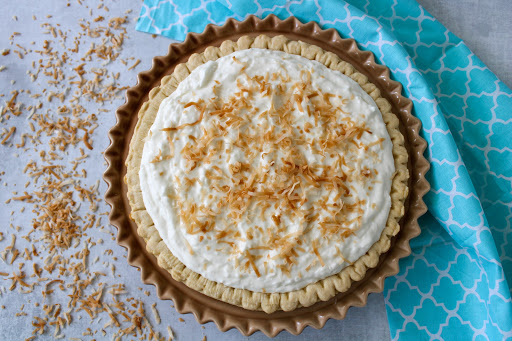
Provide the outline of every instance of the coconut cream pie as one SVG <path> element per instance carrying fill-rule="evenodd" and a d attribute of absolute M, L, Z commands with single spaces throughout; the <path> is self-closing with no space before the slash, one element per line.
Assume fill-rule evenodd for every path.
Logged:
<path fill-rule="evenodd" d="M 376 266 L 380 254 L 388 250 L 391 237 L 397 233 L 407 191 L 407 155 L 396 117 L 391 113 L 389 103 L 381 97 L 379 90 L 349 64 L 315 46 L 278 37 L 261 36 L 256 38 L 242 37 L 237 42 L 225 41 L 220 48 L 210 47 L 204 53 L 191 56 L 188 62 L 180 65 L 151 93 L 149 101 L 142 107 L 127 161 L 128 194 L 139 233 L 146 241 L 148 250 L 157 256 L 160 265 L 169 271 L 174 278 L 211 297 L 249 309 L 266 311 L 289 310 L 327 300 L 350 287 L 351 283 L 364 277 L 367 268 Z"/>

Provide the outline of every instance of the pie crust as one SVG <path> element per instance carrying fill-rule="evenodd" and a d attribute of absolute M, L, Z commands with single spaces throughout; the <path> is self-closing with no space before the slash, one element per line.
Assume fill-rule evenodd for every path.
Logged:
<path fill-rule="evenodd" d="M 163 78 L 160 86 L 151 90 L 148 101 L 142 106 L 138 114 L 138 121 L 130 145 L 129 153 L 126 160 L 127 172 L 125 180 L 128 186 L 128 198 L 132 210 L 131 217 L 138 226 L 137 232 L 145 240 L 147 250 L 157 257 L 159 266 L 167 270 L 175 280 L 182 282 L 191 288 L 213 298 L 251 310 L 258 310 L 270 313 L 280 310 L 290 311 L 300 307 L 308 307 L 319 301 L 327 301 L 338 293 L 348 290 L 353 281 L 362 280 L 368 268 L 376 267 L 380 255 L 389 249 L 391 240 L 400 230 L 399 222 L 404 212 L 404 203 L 408 193 L 407 183 L 409 176 L 407 167 L 408 155 L 404 145 L 404 138 L 400 132 L 398 119 L 391 111 L 391 106 L 388 101 L 381 97 L 379 89 L 362 74 L 356 71 L 354 67 L 331 52 L 327 52 L 317 46 L 298 41 L 290 40 L 283 36 L 270 37 L 263 35 L 253 38 L 245 35 L 236 42 L 225 40 L 220 47 L 209 46 L 203 53 L 191 55 L 187 62 L 177 65 L 173 73 Z M 239 50 L 261 48 L 282 51 L 318 61 L 331 69 L 339 71 L 357 82 L 375 101 L 381 112 L 393 145 L 393 155 L 396 169 L 391 188 L 391 206 L 387 222 L 379 240 L 362 257 L 336 274 L 308 285 L 301 289 L 284 293 L 264 293 L 230 287 L 207 279 L 188 268 L 173 255 L 161 238 L 144 206 L 139 180 L 139 172 L 144 140 L 155 119 L 161 102 L 175 90 L 180 82 L 188 76 L 193 69 L 209 60 L 215 60 Z"/>

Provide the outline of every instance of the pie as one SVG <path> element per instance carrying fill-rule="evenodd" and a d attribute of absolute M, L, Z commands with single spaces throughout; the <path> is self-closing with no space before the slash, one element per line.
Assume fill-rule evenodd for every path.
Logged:
<path fill-rule="evenodd" d="M 364 277 L 367 269 L 376 266 L 380 255 L 389 249 L 391 238 L 398 233 L 408 190 L 408 157 L 396 117 L 376 86 L 350 64 L 316 46 L 278 36 L 272 38 L 262 35 L 255 38 L 243 36 L 237 42 L 226 41 L 219 47 L 208 47 L 202 54 L 194 54 L 150 92 L 149 100 L 142 106 L 126 160 L 128 196 L 132 211 L 131 216 L 138 226 L 138 233 L 146 242 L 147 250 L 157 257 L 159 265 L 171 273 L 173 278 L 210 297 L 251 310 L 261 310 L 270 313 L 280 310 L 288 311 L 330 299 Z"/>

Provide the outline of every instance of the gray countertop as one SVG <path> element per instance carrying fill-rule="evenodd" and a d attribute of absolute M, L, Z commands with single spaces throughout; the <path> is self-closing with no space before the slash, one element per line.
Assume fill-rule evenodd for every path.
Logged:
<path fill-rule="evenodd" d="M 76 0 L 63 1 L 57 0 L 37 1 L 19 0 L 6 2 L 0 14 L 0 20 L 4 23 L 0 37 L 0 50 L 6 48 L 15 49 L 15 45 L 10 45 L 9 38 L 13 32 L 21 32 L 12 41 L 26 48 L 40 49 L 43 41 L 49 37 L 41 26 L 43 22 L 57 24 L 72 37 L 74 30 L 79 30 L 78 19 L 83 18 L 122 16 L 126 10 L 133 10 L 128 16 L 127 35 L 120 58 L 133 58 L 128 61 L 130 66 L 138 58 L 141 64 L 131 70 L 119 63 L 112 62 L 105 67 L 111 72 L 121 72 L 118 85 L 135 85 L 137 73 L 150 68 L 152 58 L 157 55 L 165 55 L 170 42 L 168 38 L 150 36 L 134 30 L 135 20 L 141 5 L 141 0 L 108 1 L 109 12 L 97 8 L 103 1 L 95 0 L 79 6 Z M 467 42 L 470 48 L 509 86 L 512 82 L 512 70 L 507 62 L 512 53 L 512 6 L 508 0 L 488 1 L 450 1 L 420 0 L 421 4 L 456 34 Z M 262 340 L 267 339 L 263 334 L 257 333 L 250 337 L 243 337 L 235 329 L 222 334 L 211 322 L 203 327 L 197 323 L 192 315 L 180 315 L 172 307 L 170 302 L 158 300 L 155 287 L 142 284 L 139 271 L 126 264 L 126 250 L 117 245 L 111 237 L 116 230 L 108 224 L 103 215 L 103 229 L 86 232 L 95 239 L 102 235 L 103 245 L 90 248 L 89 261 L 100 256 L 100 261 L 90 265 L 98 271 L 102 270 L 110 274 L 109 264 L 115 264 L 115 273 L 101 280 L 107 284 L 125 283 L 130 296 L 142 301 L 155 328 L 163 335 L 167 335 L 166 328 L 170 324 L 179 340 L 199 340 L 206 336 L 211 340 Z M 364 308 L 351 308 L 343 321 L 330 320 L 323 329 L 317 330 L 308 327 L 298 338 L 283 331 L 275 340 L 310 340 L 316 338 L 324 340 L 389 340 L 389 331 L 382 294 L 372 294 Z M 30 230 L 33 214 L 27 209 L 23 215 L 19 213 L 23 203 L 19 202 L 4 204 L 14 191 L 23 192 L 28 176 L 22 172 L 27 162 L 39 153 L 40 149 L 30 147 L 25 153 L 7 144 L 0 147 L 0 160 L 5 161 L 0 169 L 6 173 L 0 176 L 0 224 L 4 239 L 0 244 L 0 251 L 10 244 L 10 234 L 15 231 L 8 225 L 21 226 L 21 231 L 15 234 L 24 235 Z M 24 339 L 32 335 L 33 316 L 42 316 L 41 307 L 34 307 L 36 302 L 43 304 L 65 302 L 69 291 L 55 291 L 50 298 L 42 300 L 40 287 L 31 294 L 20 294 L 17 290 L 0 290 L 0 325 L 2 337 L 7 340 Z M 115 124 L 114 110 L 124 102 L 123 97 L 102 105 L 89 101 L 84 101 L 82 106 L 90 113 L 96 113 L 99 117 L 99 127 L 94 133 L 94 148 L 83 167 L 88 173 L 86 184 L 93 184 L 100 179 L 105 168 L 101 152 L 108 146 L 107 131 Z M 42 78 L 32 83 L 26 73 L 31 69 L 31 63 L 40 58 L 32 53 L 21 59 L 11 52 L 10 56 L 0 57 L 0 64 L 7 67 L 0 74 L 0 93 L 6 95 L 1 100 L 1 107 L 11 97 L 10 90 L 25 89 L 38 94 L 46 84 Z M 62 331 L 66 340 L 73 337 L 84 340 L 112 338 L 113 329 L 106 329 L 106 337 L 99 333 L 94 336 L 82 335 L 86 328 L 99 331 L 108 319 L 105 314 L 91 322 L 85 311 L 75 314 L 74 322 Z M 19 141 L 20 133 L 28 132 L 26 115 L 26 111 L 20 116 L 0 123 L 0 128 L 17 127 L 14 143 Z M 156 302 L 163 323 L 157 325 L 152 316 L 150 306 Z M 12 266 L 0 261 L 0 272 L 12 273 L 19 263 L 19 258 Z M 117 258 L 108 258 L 108 263 L 101 262 L 109 248 Z M 15 243 L 21 250 L 28 244 L 19 237 Z M 70 160 L 78 155 L 78 150 L 71 149 L 66 157 Z M 53 328 L 37 339 L 52 339 Z M 75 71 L 65 65 L 62 72 L 71 76 Z M 26 316 L 15 317 L 24 303 Z M 102 202 L 97 212 L 108 212 L 108 207 Z M 100 196 L 105 192 L 106 186 L 101 180 L 99 190 Z M 88 46 L 94 39 L 83 37 L 84 46 Z M 3 280 L 0 285 L 7 288 L 10 284 L 10 280 Z M 26 106 L 35 103 L 33 99 L 27 98 Z M 47 107 L 55 109 L 59 104 L 54 102 Z M 55 43 L 54 49 L 64 48 Z M 46 18 L 47 13 L 54 17 Z M 100 114 L 99 109 L 107 110 Z M 32 20 L 34 14 L 38 19 Z"/>
<path fill-rule="evenodd" d="M 450 30 L 459 37 L 464 40 L 467 45 L 507 86 L 512 87 L 512 66 L 510 61 L 512 54 L 512 2 L 508 0 L 461 0 L 457 1 L 443 0 L 417 0 L 421 5 Z"/>

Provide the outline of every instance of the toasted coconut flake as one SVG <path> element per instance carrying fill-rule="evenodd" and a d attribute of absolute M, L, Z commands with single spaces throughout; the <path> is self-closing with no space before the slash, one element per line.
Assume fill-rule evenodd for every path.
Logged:
<path fill-rule="evenodd" d="M 174 340 L 174 334 L 170 326 L 167 326 L 168 337 L 168 341 L 170 341 Z"/>
<path fill-rule="evenodd" d="M 253 269 L 257 277 L 260 277 L 261 275 L 254 261 L 254 259 L 252 255 L 249 251 L 246 251 L 244 256 L 246 257 L 249 263 Z"/>
<path fill-rule="evenodd" d="M 12 136 L 16 129 L 17 128 L 13 126 L 13 127 L 10 128 L 8 132 L 0 142 L 1 145 L 2 143 L 2 145 L 6 143 L 8 139 Z"/>

